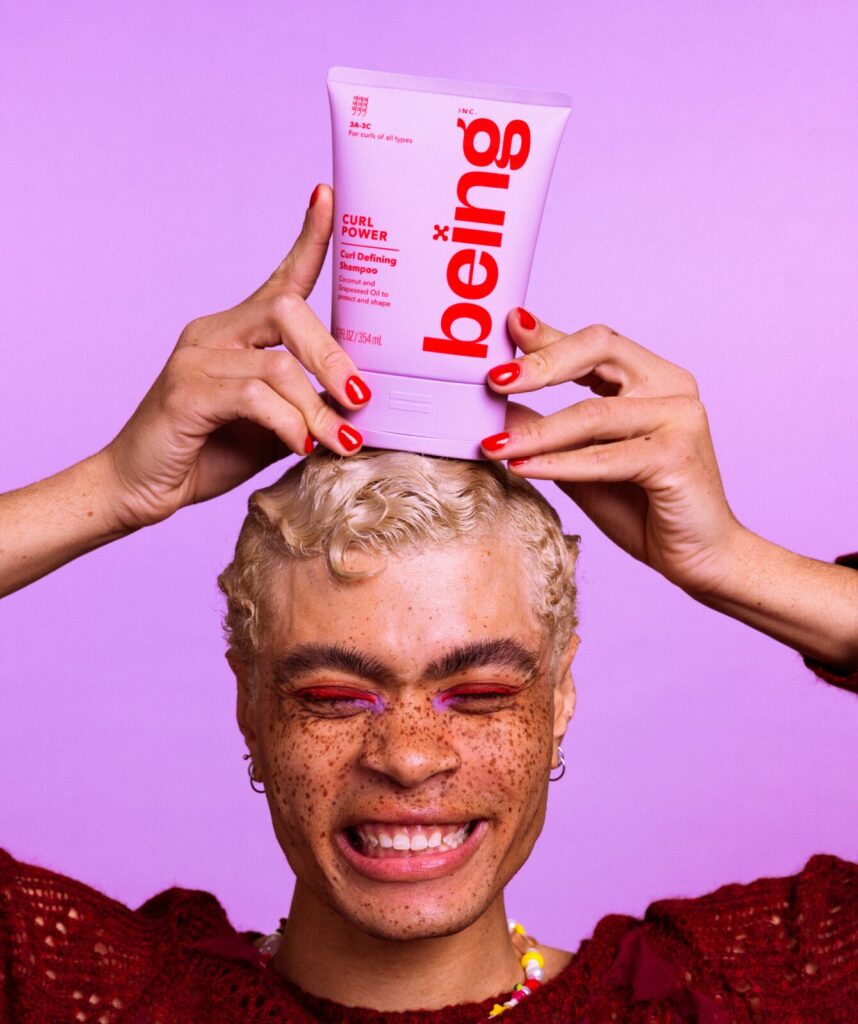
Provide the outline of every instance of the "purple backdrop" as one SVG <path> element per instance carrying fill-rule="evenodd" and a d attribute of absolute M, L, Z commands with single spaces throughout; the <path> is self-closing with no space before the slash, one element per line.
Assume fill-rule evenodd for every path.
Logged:
<path fill-rule="evenodd" d="M 575 98 L 536 254 L 528 305 L 567 330 L 602 320 L 698 374 L 734 510 L 747 525 L 788 546 L 825 559 L 858 545 L 856 526 L 858 179 L 858 6 L 843 2 L 529 2 L 402 4 L 226 2 L 12 4 L 0 3 L 0 214 L 3 350 L 0 426 L 3 489 L 42 477 L 101 447 L 129 416 L 189 318 L 233 304 L 254 288 L 286 252 L 315 181 L 329 178 L 330 148 L 325 69 L 341 64 L 567 90 Z M 549 824 L 531 861 L 512 886 L 508 906 L 543 940 L 573 949 L 605 912 L 641 913 L 655 897 L 706 892 L 724 882 L 795 871 L 817 850 L 858 857 L 858 699 L 815 683 L 791 651 L 705 609 L 611 547 L 558 493 L 566 525 L 584 534 L 578 712 L 565 745 L 571 770 L 552 792 Z M 230 676 L 222 657 L 215 575 L 228 559 L 250 486 L 96 553 L 1 604 L 0 843 L 14 853 L 72 874 L 133 905 L 173 883 L 214 891 L 238 926 L 265 929 L 286 912 L 292 880 L 270 831 L 265 802 L 247 787 Z M 313 306 L 327 320 L 331 274 L 325 270 Z M 573 386 L 545 397 L 543 410 L 577 398 Z"/>

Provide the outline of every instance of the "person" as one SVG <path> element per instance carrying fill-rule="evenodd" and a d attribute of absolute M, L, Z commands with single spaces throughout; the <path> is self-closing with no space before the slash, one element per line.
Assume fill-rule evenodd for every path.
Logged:
<path fill-rule="evenodd" d="M 238 934 L 211 894 L 173 889 L 132 911 L 83 884 L 0 853 L 0 1018 L 2 1022 L 347 1021 L 363 1024 L 482 1020 L 508 1013 L 521 1022 L 853 1022 L 858 1001 L 858 865 L 820 853 L 796 876 L 726 886 L 702 898 L 655 902 L 641 919 L 606 916 L 575 954 L 543 946 L 505 916 L 504 887 L 528 857 L 543 825 L 549 779 L 563 772 L 562 739 L 576 707 L 571 668 L 578 642 L 574 573 L 577 539 L 563 535 L 557 513 L 526 478 L 552 480 L 616 543 L 697 599 L 795 648 L 828 683 L 858 692 L 858 556 L 832 566 L 787 551 L 743 528 L 728 507 L 694 377 L 603 325 L 565 335 L 520 309 L 510 312 L 509 329 L 523 356 L 488 373 L 489 387 L 514 395 L 575 381 L 596 395 L 546 417 L 511 402 L 506 431 L 483 442 L 483 463 L 361 449 L 361 436 L 314 391 L 307 370 L 347 409 L 372 399 L 357 370 L 305 304 L 324 260 L 332 213 L 332 192 L 316 188 L 296 245 L 268 281 L 238 307 L 188 324 L 162 373 L 120 434 L 99 453 L 48 479 L 0 497 L 0 584 L 8 594 L 86 552 L 233 487 L 290 451 L 304 456 L 275 485 L 253 494 L 232 561 L 219 578 L 227 599 L 226 632 L 251 785 L 268 799 L 274 833 L 297 878 L 289 915 L 271 935 Z"/>

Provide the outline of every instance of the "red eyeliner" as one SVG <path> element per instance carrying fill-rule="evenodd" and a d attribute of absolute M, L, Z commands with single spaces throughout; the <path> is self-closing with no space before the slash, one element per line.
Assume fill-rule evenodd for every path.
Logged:
<path fill-rule="evenodd" d="M 469 686 L 459 688 L 449 691 L 450 695 L 457 695 L 455 696 L 481 694 L 505 695 L 516 691 L 504 688 L 499 688 L 488 686 Z"/>
<path fill-rule="evenodd" d="M 374 694 L 361 691 L 357 691 L 343 687 L 312 687 L 301 690 L 297 695 L 304 698 L 312 700 L 351 700 L 368 702 L 373 704 L 378 702 L 378 698 Z"/>
<path fill-rule="evenodd" d="M 464 697 L 475 696 L 495 696 L 500 697 L 511 696 L 517 693 L 519 688 L 510 688 L 493 686 L 489 684 L 471 684 L 457 687 L 440 695 L 442 700 L 446 700 Z"/>

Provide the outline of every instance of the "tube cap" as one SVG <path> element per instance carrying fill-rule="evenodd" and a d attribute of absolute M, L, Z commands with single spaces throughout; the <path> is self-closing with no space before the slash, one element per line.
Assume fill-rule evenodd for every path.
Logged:
<path fill-rule="evenodd" d="M 504 430 L 507 398 L 490 391 L 488 385 L 434 380 L 361 370 L 360 374 L 372 390 L 372 398 L 366 406 L 358 410 L 346 409 L 329 395 L 327 401 L 361 433 L 367 446 L 473 460 L 484 459 L 480 446 L 481 439 Z"/>

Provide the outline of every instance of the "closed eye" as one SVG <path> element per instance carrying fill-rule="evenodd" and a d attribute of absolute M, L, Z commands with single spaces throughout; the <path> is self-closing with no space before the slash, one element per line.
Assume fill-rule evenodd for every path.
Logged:
<path fill-rule="evenodd" d="M 456 686 L 438 696 L 437 701 L 442 707 L 451 707 L 466 711 L 487 711 L 506 706 L 511 698 L 517 694 L 520 688 L 516 687 L 501 686 L 497 684 L 482 684 L 476 683 Z"/>
<path fill-rule="evenodd" d="M 379 697 L 371 692 L 340 686 L 315 686 L 296 691 L 293 696 L 313 713 L 331 717 L 347 716 L 365 710 L 380 710 L 382 705 Z"/>

